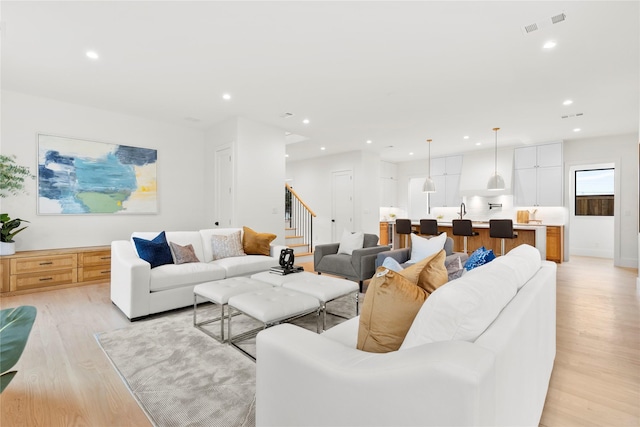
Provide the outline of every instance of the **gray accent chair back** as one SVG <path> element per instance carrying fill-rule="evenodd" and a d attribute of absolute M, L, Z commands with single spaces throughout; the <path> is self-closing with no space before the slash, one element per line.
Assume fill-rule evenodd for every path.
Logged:
<path fill-rule="evenodd" d="M 390 246 L 386 245 L 378 245 L 379 237 L 374 234 L 370 234 L 364 233 L 364 239 L 363 248 L 353 250 L 352 255 L 344 254 L 338 254 L 339 243 L 333 243 L 320 245 L 316 245 L 314 252 L 314 270 L 319 274 L 324 273 L 334 275 L 358 282 L 362 293 L 363 281 L 371 278 L 375 272 L 376 257 L 378 253 L 390 250 Z"/>

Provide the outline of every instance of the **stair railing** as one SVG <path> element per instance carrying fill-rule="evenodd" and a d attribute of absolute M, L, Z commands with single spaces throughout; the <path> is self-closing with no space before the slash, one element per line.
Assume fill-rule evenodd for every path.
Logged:
<path fill-rule="evenodd" d="M 308 245 L 309 249 L 309 253 L 313 251 L 313 247 L 312 243 L 313 237 L 313 219 L 316 215 L 294 190 L 289 184 L 285 183 L 285 220 L 288 224 L 289 228 L 296 228 L 296 234 L 302 236 L 304 244 Z"/>

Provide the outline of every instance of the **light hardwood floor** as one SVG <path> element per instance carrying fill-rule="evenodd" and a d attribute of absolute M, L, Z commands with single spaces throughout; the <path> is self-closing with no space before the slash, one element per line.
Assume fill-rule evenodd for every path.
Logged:
<path fill-rule="evenodd" d="M 636 291 L 637 269 L 613 268 L 611 260 L 573 256 L 570 262 L 559 265 L 557 300 L 557 354 L 546 403 L 541 422 L 541 426 L 640 426 L 640 297 Z M 0 426 L 148 426 L 149 422 L 95 341 L 95 333 L 128 326 L 130 322 L 110 303 L 108 283 L 2 298 L 0 306 L 4 308 L 31 304 L 38 308 L 38 316 L 23 356 L 16 367 L 19 373 L 0 398 Z"/>

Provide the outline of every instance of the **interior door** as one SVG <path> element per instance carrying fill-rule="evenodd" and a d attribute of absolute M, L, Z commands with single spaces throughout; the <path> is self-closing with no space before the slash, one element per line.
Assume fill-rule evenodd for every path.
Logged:
<path fill-rule="evenodd" d="M 233 182 L 233 154 L 232 145 L 227 145 L 215 151 L 215 181 L 214 198 L 215 202 L 214 213 L 215 211 L 214 224 L 215 227 L 231 227 L 233 218 L 234 195 Z"/>
<path fill-rule="evenodd" d="M 332 216 L 331 220 L 332 228 L 332 242 L 339 242 L 344 230 L 353 231 L 354 203 L 353 198 L 354 194 L 353 185 L 353 175 L 351 170 L 332 172 Z"/>

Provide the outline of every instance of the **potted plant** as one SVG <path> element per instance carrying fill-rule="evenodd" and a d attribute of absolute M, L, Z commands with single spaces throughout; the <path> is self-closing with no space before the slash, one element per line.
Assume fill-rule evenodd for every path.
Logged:
<path fill-rule="evenodd" d="M 18 306 L 20 307 L 0 310 L 0 342 L 2 342 L 2 346 L 0 346 L 0 394 L 4 390 L 17 373 L 17 371 L 9 371 L 18 361 L 26 345 L 27 340 L 35 320 L 37 312 L 36 308 L 32 306 Z"/>
<path fill-rule="evenodd" d="M 0 198 L 5 198 L 11 195 L 17 195 L 24 192 L 25 180 L 28 178 L 33 178 L 28 167 L 22 166 L 15 163 L 15 156 L 10 156 L 0 155 Z M 8 213 L 1 213 L 0 218 L 0 255 L 10 255 L 15 253 L 15 245 L 13 238 L 16 234 L 24 230 L 26 227 L 20 228 L 22 222 L 29 222 L 18 218 L 16 219 L 11 219 Z"/>

